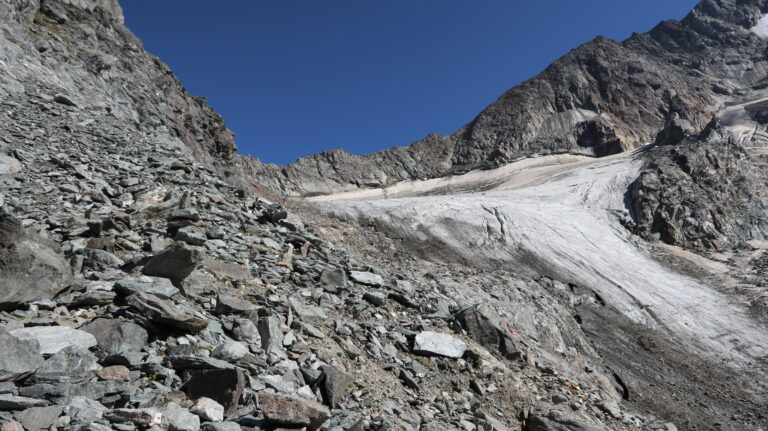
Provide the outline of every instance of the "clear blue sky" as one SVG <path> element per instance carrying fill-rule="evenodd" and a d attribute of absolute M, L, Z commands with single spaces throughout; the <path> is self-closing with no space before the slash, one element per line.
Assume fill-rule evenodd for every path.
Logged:
<path fill-rule="evenodd" d="M 511 87 L 543 70 L 550 62 L 599 34 L 622 41 L 634 31 L 645 32 L 664 19 L 681 19 L 698 2 L 694 0 L 323 0 L 230 0 L 215 2 L 199 0 L 122 0 L 127 25 L 143 40 L 146 48 L 171 66 L 191 94 L 206 97 L 235 133 L 240 153 L 255 155 L 268 162 L 287 163 L 311 153 L 340 148 L 359 155 L 413 142 L 431 133 L 449 134 L 474 118 L 477 113 Z"/>

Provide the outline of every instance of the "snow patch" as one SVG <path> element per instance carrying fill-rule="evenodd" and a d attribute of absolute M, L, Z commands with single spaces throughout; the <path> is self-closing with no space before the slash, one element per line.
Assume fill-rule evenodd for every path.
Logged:
<path fill-rule="evenodd" d="M 755 26 L 750 29 L 752 32 L 762 39 L 768 40 L 768 14 L 761 18 Z"/>

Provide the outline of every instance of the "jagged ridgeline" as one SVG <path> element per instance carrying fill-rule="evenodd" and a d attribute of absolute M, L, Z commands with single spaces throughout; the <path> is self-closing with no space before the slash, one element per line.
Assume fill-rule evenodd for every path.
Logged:
<path fill-rule="evenodd" d="M 621 43 L 599 38 L 572 51 L 536 77 L 510 90 L 459 131 L 362 157 L 334 150 L 282 167 L 237 155 L 231 131 L 203 99 L 187 94 L 177 78 L 125 26 L 118 0 L 1 0 L 0 5 L 0 431 L 34 430 L 155 431 L 315 430 L 528 431 L 761 429 L 766 427 L 765 253 L 748 245 L 765 238 L 766 74 L 766 4 L 762 1 L 703 1 L 683 22 L 669 21 Z M 732 261 L 749 263 L 722 279 L 725 292 L 653 259 L 644 247 L 658 239 L 690 250 L 732 252 Z M 383 199 L 359 204 L 326 203 L 335 213 L 282 198 L 344 192 L 386 194 L 413 196 L 412 207 Z M 536 155 L 554 156 L 523 161 L 544 168 L 551 188 L 487 198 L 484 193 L 514 191 L 518 158 Z M 456 189 L 481 201 L 457 207 Z M 574 245 L 563 228 L 572 230 L 593 255 Z M 572 189 L 586 183 L 577 199 L 551 192 Z M 565 170 L 549 170 L 537 160 L 553 160 Z M 658 145 L 630 157 L 629 151 L 655 141 Z M 429 178 L 393 190 L 377 188 Z M 540 198 L 548 190 L 555 205 Z"/>

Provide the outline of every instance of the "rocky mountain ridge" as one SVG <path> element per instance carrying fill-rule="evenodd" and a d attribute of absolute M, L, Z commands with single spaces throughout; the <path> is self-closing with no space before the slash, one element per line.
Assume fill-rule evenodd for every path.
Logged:
<path fill-rule="evenodd" d="M 575 49 L 555 62 L 539 75 L 511 89 L 469 123 L 450 136 L 432 135 L 407 147 L 397 147 L 361 157 L 337 150 L 309 156 L 287 166 L 265 165 L 256 160 L 247 160 L 245 171 L 265 187 L 287 195 L 310 196 L 371 187 L 388 186 L 401 181 L 439 177 L 478 168 L 493 168 L 526 156 L 564 152 L 602 156 L 630 150 L 651 142 L 672 114 L 683 116 L 697 128 L 702 129 L 721 106 L 760 90 L 768 73 L 765 56 L 766 41 L 750 30 L 768 11 L 768 5 L 762 0 L 737 1 L 704 0 L 682 21 L 665 21 L 647 33 L 634 35 L 622 43 L 600 37 Z"/>

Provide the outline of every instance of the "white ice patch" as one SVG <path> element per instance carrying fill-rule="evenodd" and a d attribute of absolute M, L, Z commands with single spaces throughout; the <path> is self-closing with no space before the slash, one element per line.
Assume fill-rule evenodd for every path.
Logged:
<path fill-rule="evenodd" d="M 762 39 L 768 39 L 768 14 L 761 18 L 755 26 L 750 29 L 755 34 Z"/>

